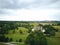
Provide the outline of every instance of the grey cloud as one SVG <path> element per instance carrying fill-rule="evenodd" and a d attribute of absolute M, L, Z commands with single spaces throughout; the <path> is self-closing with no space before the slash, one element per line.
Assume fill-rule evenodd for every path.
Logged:
<path fill-rule="evenodd" d="M 19 9 L 20 7 L 20 9 L 24 7 L 24 8 L 28 6 L 29 4 L 30 3 L 20 2 L 18 1 L 20 0 L 3 0 L 5 1 L 1 0 L 0 1 L 0 8 L 12 9 Z"/>
<path fill-rule="evenodd" d="M 8 12 L 6 10 L 2 9 L 0 9 L 0 14 L 8 14 Z"/>
<path fill-rule="evenodd" d="M 51 8 L 55 9 L 53 8 L 60 9 L 60 0 L 29 0 L 31 1 L 23 0 L 0 0 L 0 14 L 10 14 L 10 11 L 7 10 L 12 9 L 19 9 L 23 8 L 26 9 L 38 7 L 39 8 Z"/>
<path fill-rule="evenodd" d="M 0 15 L 5 14 L 14 14 L 15 10 L 7 9 L 0 9 Z"/>
<path fill-rule="evenodd" d="M 7 12 L 0 10 L 0 14 L 5 14 Z"/>
<path fill-rule="evenodd" d="M 7 1 L 9 0 L 0 0 L 0 8 L 11 8 L 9 9 L 14 8 L 18 7 L 17 6 L 15 2 L 14 0 L 12 4 L 11 1 L 13 0 L 9 1 L 11 0 Z"/>
<path fill-rule="evenodd" d="M 60 9 L 60 0 L 44 0 L 46 1 L 42 0 L 38 0 L 40 1 L 36 1 L 32 6 L 36 7 L 45 8 L 51 8 L 56 9 Z"/>
<path fill-rule="evenodd" d="M 59 0 L 34 0 L 29 2 L 27 0 L 26 1 L 25 0 L 22 1 L 22 0 L 0 0 L 0 8 L 6 8 L 6 9 L 21 9 L 21 8 L 29 8 L 32 5 L 32 7 L 46 7 L 47 8 L 47 6 L 49 6 L 50 4 L 56 3 L 56 5 L 58 5 L 58 6 L 56 6 L 56 8 L 60 8 L 59 6 L 60 5 L 60 3 L 56 3 L 56 2 L 60 2 Z M 55 7 L 52 6 L 52 8 L 55 8 Z M 24 2 L 25 1 L 25 2 Z"/>

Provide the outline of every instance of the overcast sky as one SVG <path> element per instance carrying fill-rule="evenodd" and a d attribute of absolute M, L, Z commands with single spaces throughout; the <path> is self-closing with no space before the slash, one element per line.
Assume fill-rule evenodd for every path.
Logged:
<path fill-rule="evenodd" d="M 60 21 L 60 0 L 0 0 L 0 20 L 4 20 L 13 21 L 38 21 L 51 20 L 56 20 Z"/>

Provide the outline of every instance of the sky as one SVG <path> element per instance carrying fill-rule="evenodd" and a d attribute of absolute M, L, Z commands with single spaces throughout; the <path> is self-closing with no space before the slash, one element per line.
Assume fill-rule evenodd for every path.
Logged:
<path fill-rule="evenodd" d="M 60 0 L 0 0 L 0 20 L 5 21 L 45 21 L 46 20 L 50 21 L 53 20 L 51 21 L 55 20 L 60 21 Z"/>

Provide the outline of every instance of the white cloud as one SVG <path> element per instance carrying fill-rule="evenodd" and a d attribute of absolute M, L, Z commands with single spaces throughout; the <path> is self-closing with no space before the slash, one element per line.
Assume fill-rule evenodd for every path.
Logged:
<path fill-rule="evenodd" d="M 3 15 L 11 15 L 12 14 L 13 16 L 16 11 L 11 9 L 0 9 L 0 13 L 1 17 Z"/>
<path fill-rule="evenodd" d="M 15 10 L 14 13 L 16 15 L 10 15 L 0 16 L 0 20 L 15 20 L 22 21 L 20 20 L 27 21 L 34 21 L 47 20 L 57 20 L 58 17 L 56 19 L 55 14 L 59 12 L 60 12 L 60 10 L 48 9 L 39 9 L 41 10 L 35 9 L 28 9 L 30 10 L 22 9 L 17 9 L 19 10 Z M 56 15 L 58 16 L 60 15 Z"/>

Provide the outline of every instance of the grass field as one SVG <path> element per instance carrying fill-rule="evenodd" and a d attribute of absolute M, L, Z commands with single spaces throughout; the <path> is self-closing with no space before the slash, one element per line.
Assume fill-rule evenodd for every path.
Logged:
<path fill-rule="evenodd" d="M 16 42 L 16 40 L 19 41 L 19 39 L 22 39 L 22 42 L 21 42 L 16 45 L 24 45 L 24 42 L 27 36 L 29 35 L 28 30 L 27 28 L 22 27 L 18 27 L 18 29 L 12 30 L 10 30 L 8 34 L 5 34 L 6 37 L 11 38 L 14 40 L 11 42 Z M 47 39 L 48 45 L 60 45 L 60 30 L 60 26 L 52 26 L 55 28 L 59 30 L 59 31 L 55 33 L 57 34 L 53 37 L 47 37 Z M 39 24 L 37 23 L 30 23 L 30 25 L 38 26 L 37 25 Z M 20 34 L 20 29 L 23 33 L 24 34 Z M 14 34 L 13 32 L 14 30 Z M 47 23 L 46 22 L 46 24 L 47 24 Z"/>
<path fill-rule="evenodd" d="M 60 32 L 56 32 L 56 35 L 53 37 L 47 37 L 47 39 L 48 45 L 60 45 Z"/>
<path fill-rule="evenodd" d="M 23 27 L 19 27 L 19 29 L 17 30 L 15 30 L 15 34 L 12 34 L 13 30 L 8 32 L 10 33 L 7 35 L 6 36 L 13 39 L 13 41 L 19 40 L 21 38 L 23 41 L 24 42 L 29 33 L 26 32 L 29 30 Z M 60 26 L 52 26 L 55 28 L 59 30 L 58 33 L 57 31 L 55 37 L 47 37 L 47 39 L 48 45 L 60 45 L 60 30 Z M 39 24 L 36 23 L 32 24 L 34 23 L 30 23 L 30 25 L 38 26 L 37 25 Z M 20 34 L 19 31 L 20 30 L 24 31 L 23 32 L 23 34 Z M 20 44 L 16 44 L 19 45 L 24 45 L 24 43 L 18 43 Z"/>
<path fill-rule="evenodd" d="M 58 32 L 55 33 L 57 34 L 53 37 L 48 37 L 47 39 L 48 45 L 60 45 L 60 26 L 52 26 L 56 29 L 58 29 Z"/>
<path fill-rule="evenodd" d="M 53 26 L 56 30 L 57 28 L 60 33 L 60 26 Z"/>
<path fill-rule="evenodd" d="M 29 33 L 26 32 L 29 30 L 23 27 L 19 27 L 18 30 L 10 30 L 8 34 L 5 35 L 6 37 L 14 39 L 13 40 L 13 42 L 16 42 L 16 40 L 19 41 L 17 40 L 22 39 L 22 41 L 26 41 L 25 40 Z M 20 34 L 20 30 L 22 30 L 23 34 Z M 15 33 L 12 32 L 15 31 Z"/>
<path fill-rule="evenodd" d="M 47 38 L 48 45 L 60 45 L 60 38 L 54 37 L 51 37 Z"/>

